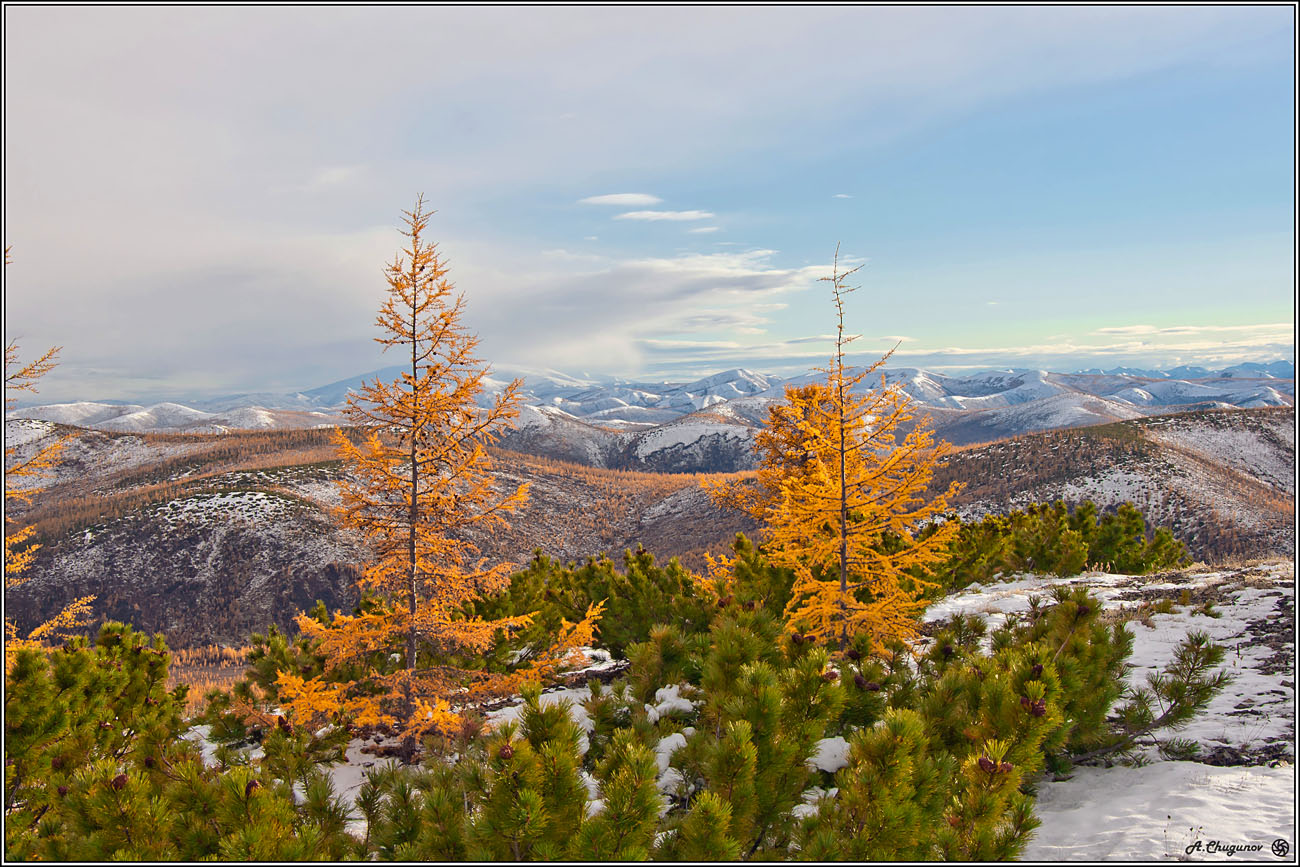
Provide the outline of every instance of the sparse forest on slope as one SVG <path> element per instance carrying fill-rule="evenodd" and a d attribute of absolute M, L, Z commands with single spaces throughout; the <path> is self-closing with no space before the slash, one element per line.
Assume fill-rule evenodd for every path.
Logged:
<path fill-rule="evenodd" d="M 54 480 L 18 519 L 35 525 L 40 542 L 28 587 L 13 590 L 10 616 L 29 627 L 60 605 L 84 595 L 101 594 L 102 617 L 136 618 L 141 628 L 164 631 L 176 647 L 218 641 L 241 644 L 248 631 L 290 618 L 293 608 L 320 598 L 332 606 L 350 600 L 353 575 L 343 565 L 356 557 L 357 541 L 337 529 L 323 511 L 338 502 L 334 482 L 340 471 L 326 431 L 278 431 L 216 435 L 114 434 L 10 420 L 7 437 L 23 431 L 30 439 L 20 450 L 37 448 L 44 439 L 72 435 L 64 450 L 73 463 L 56 466 Z M 1289 554 L 1292 550 L 1294 418 L 1289 408 L 1192 413 L 1032 435 L 953 452 L 935 472 L 936 489 L 961 480 L 967 486 L 953 501 L 960 514 L 973 519 L 1041 502 L 1094 500 L 1105 511 L 1131 500 L 1153 525 L 1168 526 L 1198 560 Z M 752 518 L 714 506 L 699 485 L 704 476 L 608 470 L 498 451 L 496 465 L 502 484 L 529 482 L 531 502 L 504 533 L 486 534 L 476 540 L 487 556 L 520 560 L 538 548 L 565 562 L 605 553 L 615 557 L 640 542 L 662 559 L 678 555 L 690 568 L 703 569 L 705 553 L 724 552 L 737 532 L 754 533 Z M 213 502 L 199 496 L 239 492 L 241 500 Z"/>
<path fill-rule="evenodd" d="M 1290 408 L 1223 411 L 1202 411 L 1021 436 L 1008 441 L 956 451 L 935 475 L 936 487 L 958 479 L 968 485 L 954 501 L 961 516 L 972 517 L 1002 513 L 1038 502 L 1093 500 L 1105 510 L 1131 501 L 1151 523 L 1169 527 L 1195 558 L 1216 562 L 1226 557 L 1285 556 L 1294 551 L 1295 415 Z"/>

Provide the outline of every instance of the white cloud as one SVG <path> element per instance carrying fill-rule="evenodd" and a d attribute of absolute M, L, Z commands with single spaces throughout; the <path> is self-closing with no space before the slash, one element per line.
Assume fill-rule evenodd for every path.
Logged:
<path fill-rule="evenodd" d="M 578 204 L 609 205 L 627 207 L 633 207 L 658 204 L 664 200 L 656 196 L 642 193 L 618 193 L 587 197 L 579 200 Z"/>
<path fill-rule="evenodd" d="M 1263 335 L 1294 335 L 1294 327 L 1292 323 L 1267 323 L 1246 325 L 1172 326 L 1135 325 L 1129 326 L 1104 327 L 1093 331 L 1093 335 L 1141 335 L 1156 336 L 1212 334 L 1253 333 Z"/>
<path fill-rule="evenodd" d="M 699 227 L 688 229 L 689 233 L 696 234 L 702 234 L 713 233 L 719 231 L 719 227 L 715 226 L 708 226 L 704 227 Z"/>
<path fill-rule="evenodd" d="M 832 198 L 841 199 L 849 199 L 854 198 L 850 194 L 838 193 L 832 196 Z"/>
<path fill-rule="evenodd" d="M 648 221 L 693 221 L 713 218 L 715 214 L 706 211 L 696 210 L 674 211 L 643 210 L 627 212 L 617 215 L 614 219 Z"/>
<path fill-rule="evenodd" d="M 538 261 L 503 261 L 499 252 L 477 247 L 460 248 L 455 257 L 467 266 L 457 278 L 459 285 L 472 286 L 466 324 L 483 338 L 482 355 L 505 365 L 543 364 L 559 369 L 631 374 L 643 372 L 646 355 L 667 345 L 645 341 L 680 341 L 676 335 L 695 332 L 717 334 L 725 340 L 704 343 L 717 349 L 730 345 L 740 352 L 744 344 L 729 337 L 760 334 L 769 326 L 768 314 L 787 305 L 785 298 L 812 288 L 830 270 L 828 266 L 785 268 L 773 265 L 774 250 L 763 250 L 612 260 L 586 265 L 550 257 L 542 261 L 556 267 L 550 273 L 538 272 Z M 518 278 L 524 272 L 533 275 L 526 283 Z M 521 299 L 527 299 L 526 313 L 521 313 Z"/>

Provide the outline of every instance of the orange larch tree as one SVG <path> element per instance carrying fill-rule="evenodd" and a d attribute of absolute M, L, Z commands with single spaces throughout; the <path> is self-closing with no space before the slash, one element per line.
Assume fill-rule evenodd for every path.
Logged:
<path fill-rule="evenodd" d="M 34 490 L 24 483 L 44 476 L 57 462 L 65 441 L 59 439 L 35 449 L 20 460 L 18 447 L 5 447 L 5 511 L 4 566 L 6 591 L 25 582 L 30 576 L 26 574 L 32 563 L 35 552 L 40 546 L 29 541 L 35 532 L 35 526 L 27 526 L 10 531 L 9 511 L 13 502 L 30 502 Z M 73 601 L 54 617 L 38 625 L 24 637 L 20 635 L 15 624 L 5 617 L 5 647 L 11 651 L 19 647 L 37 645 L 46 640 L 72 632 L 87 623 L 94 596 L 86 596 Z M 34 360 L 25 364 L 19 361 L 18 346 L 12 340 L 6 344 L 4 382 L 6 411 L 12 407 L 16 399 L 11 392 L 24 391 L 35 392 L 37 382 L 54 367 L 59 347 L 53 347 Z M 4 265 L 10 264 L 10 249 L 6 247 Z"/>
<path fill-rule="evenodd" d="M 445 661 L 451 656 L 486 652 L 498 631 L 519 629 L 531 622 L 528 616 L 488 621 L 462 616 L 465 602 L 505 587 L 513 564 L 486 565 L 467 535 L 506 526 L 506 516 L 526 502 L 528 485 L 497 491 L 486 447 L 495 441 L 498 429 L 518 414 L 520 380 L 513 381 L 484 406 L 479 406 L 488 369 L 474 354 L 478 341 L 461 323 L 464 295 L 454 295 L 446 264 L 424 235 L 430 216 L 420 196 L 413 211 L 404 212 L 406 245 L 385 271 L 389 291 L 377 318 L 384 350 L 397 349 L 409 366 L 394 383 L 371 382 L 349 397 L 346 415 L 365 435 L 358 444 L 340 430 L 334 438 L 347 472 L 340 483 L 342 523 L 360 532 L 375 554 L 359 580 L 366 603 L 357 615 L 334 614 L 327 624 L 303 614 L 297 621 L 304 634 L 317 640 L 327 660 L 325 678 L 305 682 L 293 672 L 282 672 L 278 683 L 283 701 L 304 719 L 343 709 L 357 724 L 390 726 L 406 733 L 408 748 L 423 732 L 451 727 L 456 721 L 448 697 L 466 698 L 507 688 L 520 680 L 464 670 Z M 550 654 L 539 654 L 534 676 L 572 647 L 590 642 L 598 608 L 579 624 L 565 624 Z"/>
<path fill-rule="evenodd" d="M 940 560 L 956 525 L 948 522 L 927 535 L 918 531 L 943 514 L 958 485 L 928 500 L 925 495 L 937 463 L 947 451 L 947 443 L 936 443 L 924 419 L 898 442 L 899 427 L 913 419 L 913 400 L 897 385 L 887 387 L 882 373 L 880 389 L 861 387 L 866 378 L 882 367 L 893 351 L 858 372 L 845 363 L 845 347 L 857 337 L 845 334 L 845 297 L 856 289 L 844 281 L 859 269 L 840 272 L 837 249 L 832 275 L 822 279 L 831 283 L 838 316 L 835 350 L 822 382 L 786 387 L 785 402 L 771 407 L 767 426 L 755 439 L 761 462 L 754 482 L 711 487 L 717 502 L 743 510 L 764 525 L 770 560 L 795 572 L 795 582 L 785 614 L 788 628 L 844 647 L 852 636 L 865 631 L 878 647 L 887 640 L 914 636 L 927 582 L 912 572 Z M 715 576 L 726 572 L 724 563 L 714 570 Z"/>

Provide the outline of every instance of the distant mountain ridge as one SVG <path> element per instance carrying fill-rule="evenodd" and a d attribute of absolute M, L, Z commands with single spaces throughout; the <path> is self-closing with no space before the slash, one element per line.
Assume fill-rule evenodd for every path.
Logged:
<path fill-rule="evenodd" d="M 1204 367 L 1183 365 L 1167 370 L 1142 369 L 1125 367 L 1118 367 L 1103 371 L 1095 368 L 1078 372 L 1087 374 L 1130 375 L 1157 378 L 1184 379 L 1215 378 L 1265 378 L 1294 379 L 1294 363 L 1285 359 L 1266 363 L 1247 362 L 1215 371 Z"/>
<path fill-rule="evenodd" d="M 485 378 L 484 404 L 519 377 L 524 407 L 514 428 L 503 433 L 501 445 L 509 449 L 598 467 L 683 472 L 727 472 L 753 467 L 752 441 L 773 403 L 784 399 L 785 386 L 819 380 L 819 373 L 787 379 L 734 368 L 686 383 L 575 377 L 553 371 L 499 370 Z M 1203 377 L 1185 379 L 1123 371 L 1056 373 L 1039 370 L 1000 370 L 968 375 L 950 375 L 914 368 L 886 368 L 884 380 L 909 392 L 940 437 L 960 446 L 986 442 L 1030 432 L 1117 421 L 1190 410 L 1294 406 L 1294 379 L 1278 377 L 1292 368 L 1289 362 L 1238 365 Z M 392 381 L 403 369 L 397 365 L 292 394 L 247 394 L 197 402 L 195 407 L 171 402 L 147 405 L 84 402 L 21 408 L 8 412 L 7 418 L 25 418 L 110 431 L 216 433 L 240 429 L 284 429 L 334 426 L 344 421 L 341 411 L 349 393 L 368 380 Z"/>

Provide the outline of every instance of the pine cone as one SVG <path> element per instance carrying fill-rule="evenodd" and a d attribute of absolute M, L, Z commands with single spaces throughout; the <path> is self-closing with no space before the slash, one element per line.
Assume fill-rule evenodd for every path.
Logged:
<path fill-rule="evenodd" d="M 846 653 L 846 657 L 854 661 L 859 661 L 862 656 L 860 652 L 855 648 L 850 648 Z"/>
<path fill-rule="evenodd" d="M 247 798 L 251 797 L 252 793 L 261 788 L 261 784 L 258 780 L 254 779 L 248 782 L 245 789 L 245 797 Z"/>
<path fill-rule="evenodd" d="M 61 797 L 65 797 L 69 792 L 69 787 L 65 785 L 61 785 L 56 788 L 58 793 Z"/>
<path fill-rule="evenodd" d="M 111 780 L 110 785 L 115 791 L 121 791 L 126 785 L 128 780 L 127 775 L 124 773 L 118 775 Z"/>
<path fill-rule="evenodd" d="M 945 658 L 951 658 L 955 653 L 954 647 L 950 644 L 944 644 L 941 648 L 941 652 Z"/>
<path fill-rule="evenodd" d="M 1031 700 L 1026 696 L 1020 696 L 1020 703 L 1022 707 L 1027 710 L 1031 710 Z"/>
<path fill-rule="evenodd" d="M 502 746 L 498 752 L 498 757 L 502 760 L 508 760 L 512 758 L 514 754 L 513 748 L 507 743 Z"/>
<path fill-rule="evenodd" d="M 804 641 L 804 636 L 798 632 L 794 632 L 791 636 L 791 642 L 796 645 L 801 645 Z"/>
<path fill-rule="evenodd" d="M 1043 670 L 1043 666 L 1041 663 L 1037 663 L 1032 667 L 1032 671 L 1035 678 L 1041 677 Z"/>
<path fill-rule="evenodd" d="M 65 763 L 64 757 L 60 756 L 56 756 L 51 759 L 51 768 L 54 770 L 59 770 L 63 768 Z"/>
<path fill-rule="evenodd" d="M 978 761 L 979 767 L 987 773 L 996 773 L 998 766 L 992 759 L 987 756 L 981 756 Z"/>
<path fill-rule="evenodd" d="M 1040 699 L 1032 703 L 1030 710 L 1031 714 L 1036 717 L 1043 717 L 1046 713 L 1046 705 L 1044 699 Z"/>
<path fill-rule="evenodd" d="M 157 765 L 156 759 L 152 756 L 146 756 L 143 761 L 144 766 L 149 769 L 153 769 Z"/>
<path fill-rule="evenodd" d="M 821 678 L 823 681 L 828 683 L 836 681 L 839 676 L 837 672 L 833 670 L 827 670 L 822 673 Z"/>
<path fill-rule="evenodd" d="M 858 689 L 866 689 L 868 682 L 861 674 L 854 674 L 854 683 Z"/>
<path fill-rule="evenodd" d="M 867 691 L 876 692 L 881 690 L 881 685 L 878 683 L 873 681 L 867 683 L 865 687 Z"/>
<path fill-rule="evenodd" d="M 1000 763 L 999 769 L 1000 773 L 1006 774 L 1011 772 L 1013 770 L 1013 766 L 1010 762 L 1004 761 Z"/>

